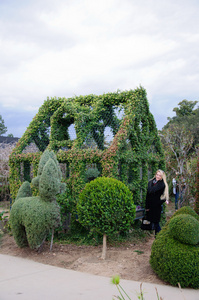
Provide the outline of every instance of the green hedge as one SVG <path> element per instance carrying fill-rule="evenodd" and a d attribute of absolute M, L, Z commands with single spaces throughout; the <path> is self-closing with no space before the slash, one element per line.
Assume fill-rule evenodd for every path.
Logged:
<path fill-rule="evenodd" d="M 191 208 L 183 207 L 175 213 L 158 235 L 153 244 L 151 253 L 150 262 L 153 269 L 161 279 L 175 286 L 177 286 L 179 282 L 182 287 L 186 287 L 199 288 L 199 232 L 198 234 L 199 223 L 197 219 L 192 216 L 196 214 Z M 184 213 L 188 211 L 188 215 Z"/>
<path fill-rule="evenodd" d="M 193 245 L 197 245 L 199 242 L 199 223 L 194 217 L 190 215 L 182 214 L 183 215 L 178 215 L 169 222 L 169 230 L 172 237 L 182 243 Z"/>

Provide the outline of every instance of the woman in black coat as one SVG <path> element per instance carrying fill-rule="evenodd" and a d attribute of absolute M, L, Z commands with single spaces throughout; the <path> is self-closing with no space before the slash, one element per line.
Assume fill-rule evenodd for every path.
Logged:
<path fill-rule="evenodd" d="M 168 185 L 166 181 L 166 177 L 164 171 L 160 170 L 157 170 L 155 177 L 149 181 L 148 186 L 147 192 L 145 210 L 146 208 L 146 214 L 147 220 L 149 220 L 152 224 L 153 222 L 153 227 L 155 230 L 155 236 L 161 229 L 161 228 L 159 224 L 161 215 L 161 205 L 166 201 L 168 205 Z"/>

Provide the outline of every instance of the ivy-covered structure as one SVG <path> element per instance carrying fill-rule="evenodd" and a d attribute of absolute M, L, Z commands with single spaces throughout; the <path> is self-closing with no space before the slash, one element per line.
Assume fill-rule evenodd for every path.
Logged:
<path fill-rule="evenodd" d="M 12 199 L 15 199 L 17 192 L 23 181 L 31 181 L 32 177 L 36 176 L 39 160 L 42 153 L 45 149 L 54 150 L 61 165 L 64 175 L 64 180 L 67 184 L 67 189 L 68 197 L 76 201 L 80 192 L 86 184 L 86 176 L 87 172 L 93 169 L 101 176 L 112 177 L 120 180 L 126 184 L 133 193 L 134 203 L 141 204 L 145 196 L 148 179 L 155 173 L 156 169 L 160 168 L 164 169 L 164 157 L 162 148 L 153 116 L 150 111 L 145 89 L 141 87 L 134 90 L 104 94 L 99 96 L 95 95 L 82 96 L 70 98 L 55 98 L 47 99 L 41 107 L 24 134 L 17 144 L 9 158 L 10 172 L 10 187 Z M 30 153 L 25 153 L 26 146 L 32 143 L 36 144 L 38 148 L 38 152 Z"/>

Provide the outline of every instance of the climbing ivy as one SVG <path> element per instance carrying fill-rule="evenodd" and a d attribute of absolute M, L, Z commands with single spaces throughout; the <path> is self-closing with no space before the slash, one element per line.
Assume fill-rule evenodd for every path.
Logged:
<path fill-rule="evenodd" d="M 41 107 L 24 134 L 17 144 L 10 156 L 10 182 L 12 198 L 15 199 L 17 191 L 23 181 L 28 179 L 30 169 L 36 175 L 39 159 L 43 151 L 47 148 L 56 152 L 58 161 L 63 164 L 66 168 L 64 181 L 67 183 L 67 197 L 71 199 L 76 203 L 80 192 L 82 191 L 86 183 L 86 172 L 91 164 L 98 169 L 100 176 L 112 177 L 120 180 L 126 184 L 132 192 L 135 203 L 141 204 L 145 197 L 148 179 L 148 170 L 150 169 L 153 175 L 158 168 L 165 168 L 162 148 L 153 116 L 150 112 L 146 92 L 144 88 L 140 87 L 134 90 L 96 95 L 91 95 L 68 98 L 48 98 Z M 36 153 L 30 153 L 26 154 L 22 151 L 33 141 L 38 147 L 40 151 Z M 112 132 L 113 138 L 112 142 L 105 139 L 107 127 Z M 76 135 L 74 139 L 70 138 L 69 127 L 73 125 Z M 22 164 L 27 171 L 22 177 L 21 170 Z"/>

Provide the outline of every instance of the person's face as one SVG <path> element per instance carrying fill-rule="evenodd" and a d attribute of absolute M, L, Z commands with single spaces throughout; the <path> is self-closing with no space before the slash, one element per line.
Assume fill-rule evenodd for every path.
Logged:
<path fill-rule="evenodd" d="M 160 172 L 157 172 L 155 176 L 157 181 L 162 180 L 162 177 Z"/>

